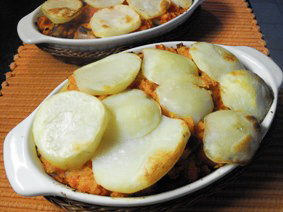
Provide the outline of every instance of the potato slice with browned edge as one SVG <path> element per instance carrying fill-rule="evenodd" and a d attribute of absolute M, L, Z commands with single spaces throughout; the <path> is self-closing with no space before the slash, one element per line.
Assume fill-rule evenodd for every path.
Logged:
<path fill-rule="evenodd" d="M 204 42 L 197 42 L 192 45 L 189 51 L 191 55 L 193 60 L 201 71 L 205 72 L 209 77 L 218 82 L 224 74 L 228 73 L 228 72 L 236 70 L 245 69 L 245 68 L 238 59 L 235 55 L 228 51 L 224 48 L 210 43 Z"/>
<path fill-rule="evenodd" d="M 78 91 L 70 91 L 59 93 L 49 98 L 41 104 L 37 112 L 34 120 L 32 129 L 34 140 L 40 154 L 49 162 L 53 165 L 62 169 L 74 169 L 79 168 L 87 161 L 92 158 L 100 142 L 108 122 L 108 114 L 102 102 L 95 97 Z"/>
<path fill-rule="evenodd" d="M 229 107 L 231 109 L 244 112 L 257 118 L 260 123 L 266 115 L 272 103 L 273 99 L 273 95 L 271 90 L 269 87 L 259 76 L 252 72 L 247 70 L 237 70 L 226 74 L 221 78 L 220 83 L 220 90 L 221 98 L 225 106 Z"/>
<path fill-rule="evenodd" d="M 144 19 L 152 19 L 156 17 L 160 16 L 165 13 L 166 13 L 171 4 L 171 0 L 127 0 L 128 3 L 130 7 L 134 8 L 143 18 Z"/>
<path fill-rule="evenodd" d="M 93 63 L 84 66 L 74 71 L 73 75 L 79 90 L 92 95 L 102 95 L 113 94 L 118 93 L 126 89 L 135 79 L 140 69 L 141 65 L 141 59 L 136 55 L 132 53 L 119 53 L 107 57 Z"/>
<path fill-rule="evenodd" d="M 155 83 L 160 84 L 165 81 L 172 76 L 182 75 L 182 76 L 190 74 L 197 75 L 198 70 L 195 64 L 188 58 L 184 56 L 178 54 L 163 50 L 155 49 L 145 49 L 142 51 L 144 55 L 142 69 L 143 75 L 149 80 Z"/>
<path fill-rule="evenodd" d="M 186 8 L 185 9 L 189 8 L 192 4 L 192 0 L 172 0 L 172 4 L 173 3 L 178 6 L 182 8 Z"/>
<path fill-rule="evenodd" d="M 83 6 L 81 1 L 79 0 L 47 0 L 42 4 L 41 9 L 41 10 L 46 17 L 50 19 L 53 23 L 58 24 L 60 24 L 71 21 L 74 18 L 79 14 L 82 7 Z"/>
<path fill-rule="evenodd" d="M 173 77 L 173 78 L 163 82 L 158 88 L 157 86 L 156 92 L 158 96 L 159 102 L 162 107 L 166 108 L 166 110 L 172 112 L 181 118 L 192 118 L 195 125 L 201 120 L 204 116 L 213 111 L 214 105 L 212 97 L 210 91 L 203 88 L 198 87 L 190 77 L 183 76 L 183 77 L 178 79 Z"/>
<path fill-rule="evenodd" d="M 137 12 L 136 11 L 127 5 L 118 5 L 111 7 L 102 9 L 96 12 L 92 17 L 90 21 L 90 25 L 95 36 L 103 38 L 108 37 L 116 36 L 126 34 L 134 31 L 138 29 L 141 25 L 141 19 Z"/>
<path fill-rule="evenodd" d="M 85 0 L 86 3 L 95 8 L 104 8 L 108 7 L 122 4 L 125 1 L 123 0 Z"/>
<path fill-rule="evenodd" d="M 222 110 L 211 113 L 204 118 L 204 136 L 203 140 L 204 146 L 204 151 L 207 157 L 213 161 L 217 163 L 235 163 L 244 164 L 250 161 L 251 157 L 252 158 L 259 146 L 260 140 L 260 126 L 255 118 L 244 113 L 231 110 Z"/>
<path fill-rule="evenodd" d="M 111 114 L 110 121 L 100 146 L 92 160 L 93 170 L 94 177 L 98 184 L 109 190 L 124 193 L 133 193 L 151 186 L 167 173 L 175 164 L 182 154 L 188 139 L 190 135 L 190 131 L 184 121 L 177 119 L 172 119 L 165 116 L 161 116 L 158 107 L 142 93 L 142 91 L 135 90 L 125 92 L 116 97 L 112 96 L 108 97 L 103 101 L 107 106 Z M 136 107 L 136 114 L 127 111 L 132 108 Z M 127 131 L 120 134 L 115 131 L 118 129 Z M 148 111 L 150 104 L 157 109 Z M 127 105 L 124 110 L 122 103 L 124 100 Z M 155 123 L 149 126 L 143 125 L 151 122 L 152 121 Z M 137 120 L 138 123 L 134 123 L 134 119 Z M 122 125 L 117 127 L 110 125 Z M 112 133 L 118 136 L 110 136 Z M 139 98 L 141 99 L 137 102 L 135 102 Z M 116 120 L 119 115 L 119 120 Z M 123 97 L 125 94 L 125 100 Z"/>

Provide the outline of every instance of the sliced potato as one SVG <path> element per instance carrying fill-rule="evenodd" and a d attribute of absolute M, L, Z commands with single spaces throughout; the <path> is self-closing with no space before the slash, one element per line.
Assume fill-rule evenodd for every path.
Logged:
<path fill-rule="evenodd" d="M 271 90 L 265 82 L 258 76 L 254 73 L 250 71 L 244 70 L 238 70 L 226 74 L 221 78 L 220 83 L 220 91 L 221 98 L 225 106 L 229 107 L 231 109 L 244 112 L 251 115 L 256 117 L 259 122 L 263 120 L 267 113 L 272 103 L 273 99 L 273 95 Z"/>
<path fill-rule="evenodd" d="M 234 70 L 245 69 L 244 67 L 238 59 L 231 53 L 222 47 L 212 44 L 204 42 L 197 42 L 192 45 L 189 51 L 191 55 L 193 60 L 201 71 L 205 72 L 206 74 L 214 80 L 218 82 L 223 75 Z"/>
<path fill-rule="evenodd" d="M 157 128 L 147 135 L 133 139 L 117 139 L 109 140 L 103 139 L 99 148 L 92 161 L 92 168 L 95 179 L 99 185 L 101 185 L 108 190 L 125 193 L 133 193 L 146 188 L 152 185 L 156 182 L 170 170 L 181 156 L 185 147 L 187 141 L 190 135 L 188 128 L 183 121 L 176 119 L 172 119 L 162 116 L 162 119 Z"/>
<path fill-rule="evenodd" d="M 195 64 L 188 58 L 184 56 L 178 54 L 163 50 L 155 49 L 144 49 L 143 52 L 144 56 L 142 68 L 143 75 L 149 80 L 157 84 L 161 84 L 165 81 L 172 76 L 182 75 L 183 76 L 189 74 L 197 75 L 198 70 Z"/>
<path fill-rule="evenodd" d="M 224 110 L 211 113 L 204 118 L 204 137 L 203 141 L 204 145 L 204 151 L 207 157 L 213 161 L 217 163 L 238 163 L 243 164 L 248 162 L 252 157 L 258 148 L 260 140 L 260 126 L 255 118 L 247 115 L 243 113 L 230 110 Z"/>
<path fill-rule="evenodd" d="M 179 82 L 188 82 L 193 84 L 197 86 L 203 86 L 205 85 L 203 81 L 199 76 L 192 74 L 175 74 L 177 75 L 173 75 L 169 77 L 160 84 L 166 83 L 165 84 L 172 82 L 172 83 L 174 82 L 178 83 Z"/>
<path fill-rule="evenodd" d="M 86 3 L 95 8 L 104 8 L 108 7 L 122 4 L 125 1 L 123 0 L 85 0 Z"/>
<path fill-rule="evenodd" d="M 182 8 L 186 8 L 186 9 L 190 7 L 192 4 L 192 0 L 172 0 L 172 4 L 173 3 L 178 6 Z"/>
<path fill-rule="evenodd" d="M 141 65 L 141 59 L 136 55 L 132 53 L 119 53 L 107 57 L 93 63 L 87 65 L 75 70 L 73 74 L 77 85 L 80 91 L 93 95 L 102 95 L 113 94 L 118 93 L 126 89 L 135 79 L 140 69 Z"/>
<path fill-rule="evenodd" d="M 171 4 L 171 0 L 127 0 L 128 3 L 130 7 L 134 8 L 143 18 L 144 19 L 151 19 L 160 16 L 166 12 L 168 12 L 167 11 Z"/>
<path fill-rule="evenodd" d="M 82 7 L 83 6 L 81 1 L 79 0 L 48 0 L 43 3 L 43 5 L 42 3 L 41 10 L 45 16 L 49 18 L 53 23 L 58 24 L 68 22 L 74 18 L 79 14 Z"/>
<path fill-rule="evenodd" d="M 105 135 L 109 139 L 117 138 L 122 139 L 131 139 L 138 138 L 144 136 L 149 133 L 156 128 L 159 124 L 161 120 L 161 111 L 159 105 L 153 100 L 146 96 L 146 95 L 143 91 L 136 89 L 131 90 L 127 91 L 105 98 L 103 102 L 107 107 L 112 117 L 111 122 L 108 126 Z"/>
<path fill-rule="evenodd" d="M 90 25 L 95 36 L 103 38 L 125 34 L 132 32 L 139 28 L 141 24 L 141 20 L 139 15 L 130 7 L 126 5 L 118 5 L 111 7 L 102 9 L 96 12 L 93 16 L 90 21 Z"/>
<path fill-rule="evenodd" d="M 168 80 L 163 82 L 156 90 L 158 97 L 160 105 L 165 108 L 169 111 L 172 112 L 181 118 L 192 118 L 196 125 L 202 118 L 213 110 L 214 106 L 212 98 L 210 92 L 205 89 L 199 87 L 193 83 L 190 78 L 183 77 L 178 79 L 174 78 Z"/>
<path fill-rule="evenodd" d="M 106 110 L 102 102 L 95 97 L 78 91 L 70 91 L 56 94 L 42 103 L 36 114 L 33 124 L 32 130 L 35 143 L 41 155 L 53 165 L 62 169 L 74 169 L 79 168 L 87 161 L 92 158 L 94 153 L 100 142 L 109 118 Z"/>

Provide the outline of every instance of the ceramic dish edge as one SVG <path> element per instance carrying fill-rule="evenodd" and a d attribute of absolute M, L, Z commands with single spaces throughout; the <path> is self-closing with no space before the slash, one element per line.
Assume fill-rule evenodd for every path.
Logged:
<path fill-rule="evenodd" d="M 212 173 L 192 183 L 174 190 L 154 195 L 144 197 L 126 198 L 116 198 L 93 195 L 73 191 L 72 189 L 54 180 L 45 173 L 36 154 L 35 148 L 31 138 L 30 129 L 37 109 L 12 130 L 6 137 L 4 143 L 4 163 L 7 176 L 10 183 L 16 193 L 26 196 L 49 195 L 59 196 L 92 204 L 108 206 L 123 207 L 144 206 L 163 202 L 187 195 L 203 188 L 220 179 L 235 169 L 238 165 L 226 165 L 218 169 Z M 271 107 L 268 113 L 262 123 L 263 130 L 262 139 L 270 127 L 275 114 L 277 104 L 278 90 L 282 82 L 282 71 L 270 58 L 258 51 L 249 47 L 242 47 L 222 46 L 237 56 L 242 63 L 249 69 L 253 71 L 263 78 L 273 91 L 274 95 L 274 99 Z M 194 42 L 182 41 L 164 42 L 162 44 L 175 48 L 177 44 L 182 43 L 189 46 Z M 150 45 L 141 46 L 126 51 L 131 52 L 138 52 L 145 48 L 152 48 L 157 44 L 148 44 Z M 65 80 L 46 97 L 56 94 L 66 82 Z"/>

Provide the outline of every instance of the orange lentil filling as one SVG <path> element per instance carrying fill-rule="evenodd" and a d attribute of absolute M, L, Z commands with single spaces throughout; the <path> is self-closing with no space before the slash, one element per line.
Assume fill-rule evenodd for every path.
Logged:
<path fill-rule="evenodd" d="M 204 125 L 203 120 L 195 124 L 191 118 L 182 120 L 184 120 L 192 133 L 192 135 L 182 156 L 169 173 L 158 182 L 149 188 L 131 195 L 132 196 L 148 195 L 176 188 L 196 180 L 210 173 L 217 168 L 224 164 L 217 164 L 209 160 L 205 155 L 203 151 L 202 144 L 204 129 Z M 62 170 L 52 165 L 39 154 L 40 159 L 46 172 L 56 180 L 71 187 L 76 190 L 81 192 L 106 196 L 119 197 L 129 196 L 129 194 L 124 194 L 110 191 L 97 184 L 92 173 L 92 164 L 90 159 L 81 169 L 75 170 Z M 199 72 L 200 78 L 203 82 L 201 87 L 211 90 L 212 95 L 215 106 L 214 110 L 228 109 L 223 104 L 220 97 L 220 93 L 219 84 L 211 79 L 208 75 L 200 71 Z M 155 91 L 158 85 L 146 79 L 140 72 L 133 83 L 129 87 L 130 89 L 137 88 L 144 91 L 149 96 L 158 102 L 158 97 Z M 174 48 L 166 47 L 163 45 L 157 45 L 156 48 L 172 52 L 191 58 L 189 52 L 189 48 L 181 44 Z M 73 75 L 68 78 L 68 84 L 60 91 L 79 90 Z M 179 118 L 173 113 L 161 107 L 163 115 L 173 118 Z M 104 95 L 102 96 L 96 96 L 101 100 L 108 97 Z M 143 59 L 142 53 L 137 54 Z"/>
<path fill-rule="evenodd" d="M 85 163 L 81 169 L 73 170 L 63 170 L 54 166 L 51 164 L 39 154 L 38 155 L 41 161 L 46 172 L 56 180 L 64 184 L 68 185 L 76 190 L 86 193 L 94 194 L 104 196 L 121 197 L 125 197 L 126 195 L 121 193 L 115 192 L 110 191 L 97 184 L 94 178 L 92 170 L 92 165 L 91 160 Z"/>
<path fill-rule="evenodd" d="M 94 34 L 93 34 L 90 26 L 89 25 L 90 20 L 94 13 L 99 10 L 88 5 L 84 5 L 79 15 L 69 22 L 62 24 L 55 24 L 50 21 L 47 17 L 43 15 L 38 17 L 37 22 L 37 26 L 40 32 L 45 35 L 64 38 L 70 38 L 77 39 L 86 38 L 90 39 L 95 38 Z M 180 15 L 186 11 L 186 9 L 181 8 L 173 4 L 169 8 L 166 13 L 157 18 L 147 20 L 141 19 L 141 26 L 134 32 L 144 30 L 152 28 L 158 25 L 163 24 L 171 20 Z M 123 3 L 126 4 L 128 3 Z"/>

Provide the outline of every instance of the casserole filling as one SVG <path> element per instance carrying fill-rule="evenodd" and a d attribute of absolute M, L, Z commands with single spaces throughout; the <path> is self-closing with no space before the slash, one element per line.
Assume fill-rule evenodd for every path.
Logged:
<path fill-rule="evenodd" d="M 148 101 L 157 103 L 160 107 L 160 115 L 174 120 L 181 120 L 185 127 L 186 136 L 190 135 L 187 143 L 183 146 L 174 160 L 173 165 L 163 172 L 159 179 L 142 189 L 138 189 L 134 192 L 122 192 L 124 188 L 107 189 L 109 182 L 98 181 L 99 174 L 104 171 L 103 167 L 115 176 L 108 163 L 100 162 L 97 155 L 102 154 L 102 158 L 108 161 L 101 144 L 93 158 L 87 161 L 82 167 L 75 169 L 61 169 L 43 156 L 38 148 L 38 155 L 47 174 L 62 183 L 77 191 L 99 195 L 116 197 L 137 196 L 149 195 L 171 190 L 195 181 L 211 173 L 220 167 L 228 163 L 246 164 L 253 156 L 259 146 L 260 120 L 250 114 L 244 109 L 232 109 L 222 102 L 223 88 L 221 86 L 222 78 L 217 81 L 213 79 L 196 65 L 196 73 L 193 65 L 188 65 L 187 60 L 184 64 L 189 70 L 180 69 L 180 73 L 176 68 L 174 62 L 178 61 L 177 66 L 181 66 L 184 58 L 191 61 L 192 57 L 190 51 L 194 46 L 188 47 L 181 44 L 174 48 L 157 45 L 149 57 L 147 49 L 134 55 L 139 57 L 142 62 L 141 68 L 132 81 L 118 94 L 114 93 L 92 94 L 104 103 L 110 112 L 116 116 L 123 124 L 125 120 L 131 120 L 131 126 L 119 125 L 124 127 L 116 131 L 112 121 L 107 129 L 110 133 L 102 138 L 102 144 L 114 139 L 116 143 L 123 143 L 124 139 L 129 140 L 133 139 L 137 146 L 143 136 L 146 141 L 162 122 L 157 116 L 152 116 L 149 108 L 139 107 L 140 97 L 134 97 L 134 104 L 125 97 L 133 95 L 125 93 L 132 91 L 139 91 L 144 94 L 137 94 Z M 67 84 L 61 89 L 60 93 L 72 91 L 82 91 L 78 82 L 83 79 L 84 66 L 68 78 Z M 272 92 L 262 79 L 258 81 L 258 75 L 253 79 L 249 78 L 250 81 L 256 80 L 256 86 L 248 89 L 255 89 L 259 92 L 254 92 L 257 98 L 273 100 Z M 155 55 L 167 59 L 160 62 L 171 66 L 175 75 L 167 74 L 168 81 L 160 74 L 155 75 L 161 65 L 158 61 L 150 61 Z M 152 121 L 146 123 L 146 127 L 140 127 L 139 119 L 131 118 L 138 113 Z M 192 101 L 191 105 L 186 105 L 178 99 Z M 265 116 L 270 106 L 264 111 L 260 110 L 261 115 Z M 152 148 L 152 144 L 148 143 L 145 152 Z M 123 155 L 126 150 L 124 147 L 118 151 Z M 233 83 L 241 87 L 242 85 L 236 79 Z M 205 105 L 197 105 L 197 101 L 206 102 Z M 91 66 L 98 70 L 100 62 L 95 65 Z M 187 98 L 183 92 L 190 96 L 193 100 Z M 159 114 L 158 110 L 154 110 L 152 114 Z M 264 93 L 258 94 L 262 91 L 261 87 L 265 88 Z M 213 44 L 205 44 L 207 49 Z M 176 55 L 181 57 L 171 61 Z M 136 108 L 136 112 L 128 113 L 134 110 L 131 108 Z M 117 63 L 114 70 L 119 70 Z M 230 70 L 228 75 L 235 72 Z M 116 136 L 112 132 L 119 132 Z M 194 92 L 189 93 L 188 88 Z M 172 79 L 177 82 L 172 84 Z M 137 149 L 143 149 L 142 145 Z M 159 166 L 163 164 L 158 161 Z M 109 57 L 103 60 L 108 61 Z M 118 136 L 121 139 L 115 140 Z M 153 176 L 154 172 L 148 175 Z M 174 53 L 174 57 L 169 56 Z M 177 90 L 182 89 L 182 93 Z M 119 105 L 120 109 L 115 109 Z M 96 168 L 100 166 L 98 172 Z M 157 144 L 158 140 L 153 142 Z"/>
<path fill-rule="evenodd" d="M 169 0 L 167 5 L 158 16 L 150 18 L 144 18 L 137 12 L 137 8 L 129 6 L 128 1 L 124 1 L 120 4 L 114 6 L 98 7 L 96 1 L 92 4 L 85 1 L 78 15 L 64 23 L 54 23 L 46 14 L 46 13 L 38 17 L 36 24 L 40 32 L 45 35 L 63 38 L 76 39 L 89 39 L 113 36 L 121 34 L 125 34 L 138 31 L 146 30 L 165 23 L 175 18 L 183 13 L 188 9 L 190 4 L 185 4 L 186 7 L 182 8 Z M 114 9 L 121 5 L 125 5 L 128 9 Z M 103 32 L 106 30 L 111 30 L 111 32 Z M 121 19 L 120 23 L 117 19 Z M 129 23 L 133 22 L 129 27 Z M 133 19 L 139 19 L 137 20 L 133 21 Z"/>

